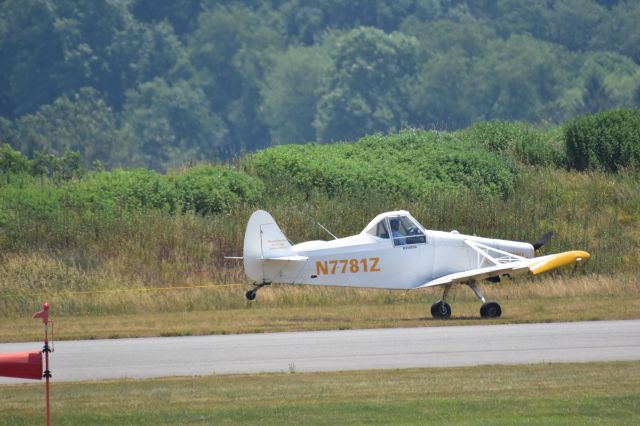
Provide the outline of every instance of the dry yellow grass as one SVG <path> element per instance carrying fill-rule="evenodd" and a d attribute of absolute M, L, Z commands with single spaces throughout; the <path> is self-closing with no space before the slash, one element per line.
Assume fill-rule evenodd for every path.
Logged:
<path fill-rule="evenodd" d="M 550 276 L 532 280 L 519 279 L 501 284 L 485 284 L 481 286 L 487 298 L 500 301 L 504 314 L 499 320 L 483 320 L 479 318 L 480 303 L 468 288 L 459 285 L 451 294 L 449 300 L 453 309 L 453 318 L 445 321 L 431 319 L 430 304 L 441 297 L 441 288 L 416 291 L 394 291 L 303 286 L 271 286 L 261 290 L 256 301 L 249 303 L 244 298 L 244 292 L 248 285 L 221 286 L 199 289 L 177 289 L 169 291 L 121 291 L 92 294 L 57 294 L 49 298 L 58 339 L 105 338 L 143 336 L 211 334 L 332 329 L 431 326 L 522 322 L 543 322 L 640 318 L 640 280 L 637 276 L 620 274 L 612 277 L 600 275 Z M 38 340 L 41 336 L 41 327 L 27 315 L 11 315 L 0 322 L 0 341 Z M 76 306 L 93 306 L 96 312 L 80 314 L 64 313 Z M 30 313 L 38 310 L 40 299 L 35 298 L 29 303 Z M 123 313 L 112 313 L 120 308 Z"/>

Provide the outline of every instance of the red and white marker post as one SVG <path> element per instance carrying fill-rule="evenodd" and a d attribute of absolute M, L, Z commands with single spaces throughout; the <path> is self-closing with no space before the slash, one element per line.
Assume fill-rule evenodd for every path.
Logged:
<path fill-rule="evenodd" d="M 49 321 L 49 309 L 50 305 L 46 301 L 42 306 L 42 310 L 34 314 L 32 318 L 41 318 L 44 325 L 44 345 L 42 351 L 45 356 L 45 370 L 43 376 L 46 381 L 46 422 L 47 426 L 50 426 L 51 422 L 50 409 L 50 397 L 49 382 L 51 377 L 51 373 L 49 369 L 49 353 L 53 351 L 53 347 L 49 347 L 48 329 L 50 323 L 52 326 L 52 334 L 53 332 L 53 321 Z"/>
<path fill-rule="evenodd" d="M 51 425 L 50 413 L 49 380 L 51 376 L 49 368 L 49 353 L 53 351 L 53 347 L 49 348 L 48 329 L 50 323 L 52 326 L 52 336 L 53 334 L 53 321 L 49 321 L 49 305 L 46 301 L 42 306 L 42 310 L 34 314 L 32 318 L 42 318 L 44 325 L 44 348 L 40 351 L 6 353 L 0 354 L 0 376 L 16 378 L 39 380 L 46 377 L 46 422 L 47 426 Z M 43 375 L 42 366 L 42 354 L 45 353 L 46 367 Z"/>

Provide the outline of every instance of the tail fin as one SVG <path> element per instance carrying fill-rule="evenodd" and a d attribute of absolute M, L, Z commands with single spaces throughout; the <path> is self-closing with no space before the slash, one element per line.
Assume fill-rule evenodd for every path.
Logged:
<path fill-rule="evenodd" d="M 246 275 L 251 279 L 257 282 L 263 282 L 272 278 L 265 276 L 264 260 L 303 260 L 301 256 L 297 256 L 291 245 L 271 215 L 267 211 L 259 210 L 252 214 L 248 222 L 245 234 L 243 254 L 244 266 Z"/>

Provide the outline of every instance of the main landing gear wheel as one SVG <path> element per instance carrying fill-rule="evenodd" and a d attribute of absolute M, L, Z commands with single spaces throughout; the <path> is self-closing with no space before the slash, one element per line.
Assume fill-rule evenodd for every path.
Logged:
<path fill-rule="evenodd" d="M 482 305 L 480 311 L 481 317 L 486 318 L 499 318 L 501 315 L 501 307 L 497 302 L 493 301 L 488 301 Z"/>
<path fill-rule="evenodd" d="M 432 304 L 431 309 L 431 313 L 434 318 L 439 319 L 443 319 L 450 318 L 451 314 L 451 306 L 446 302 L 441 300 Z"/>

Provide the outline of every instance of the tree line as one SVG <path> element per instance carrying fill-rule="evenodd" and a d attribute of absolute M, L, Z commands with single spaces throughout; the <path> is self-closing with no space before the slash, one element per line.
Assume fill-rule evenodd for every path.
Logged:
<path fill-rule="evenodd" d="M 411 0 L 115 0 L 4 0 L 0 6 L 0 141 L 28 155 L 42 151 L 61 156 L 67 149 L 79 152 L 84 165 L 143 167 L 163 170 L 190 162 L 228 160 L 250 151 L 278 144 L 355 140 L 367 134 L 413 128 L 456 130 L 480 121 L 496 119 L 522 121 L 543 126 L 557 125 L 572 117 L 615 107 L 638 107 L 640 99 L 640 2 L 593 0 L 515 1 Z"/>

